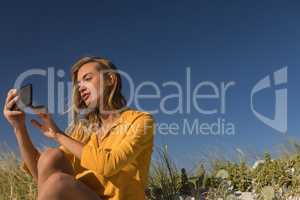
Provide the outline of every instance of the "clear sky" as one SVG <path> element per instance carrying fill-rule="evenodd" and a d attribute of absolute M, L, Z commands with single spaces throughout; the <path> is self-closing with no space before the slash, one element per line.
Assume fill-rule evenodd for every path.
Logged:
<path fill-rule="evenodd" d="M 123 71 L 131 75 L 136 87 L 146 81 L 157 84 L 162 98 L 141 100 L 139 105 L 146 110 L 158 108 L 163 98 L 177 91 L 175 87 L 163 85 L 169 81 L 177 81 L 183 88 L 183 106 L 190 100 L 186 92 L 186 73 L 189 68 L 191 72 L 191 89 L 207 80 L 221 90 L 221 82 L 236 84 L 227 90 L 224 114 L 220 110 L 220 99 L 204 99 L 197 101 L 201 108 L 208 110 L 217 109 L 217 113 L 209 115 L 200 113 L 192 106 L 190 113 L 186 111 L 170 115 L 161 111 L 154 115 L 157 123 L 179 124 L 179 134 L 163 134 L 159 130 L 155 140 L 157 147 L 167 144 L 170 152 L 176 161 L 181 165 L 189 167 L 210 152 L 219 151 L 222 155 L 230 157 L 238 148 L 252 155 L 260 154 L 266 151 L 277 153 L 279 145 L 284 144 L 288 138 L 299 139 L 300 119 L 299 109 L 300 105 L 299 85 L 300 63 L 299 54 L 300 50 L 299 1 L 217 1 L 213 0 L 171 1 L 84 1 L 68 3 L 60 1 L 28 2 L 2 2 L 0 10 L 0 72 L 1 76 L 0 95 L 0 102 L 3 107 L 7 90 L 13 86 L 16 79 L 21 73 L 33 68 L 46 69 L 53 66 L 55 71 L 62 70 L 67 74 L 62 78 L 55 76 L 55 83 L 59 82 L 67 83 L 70 79 L 69 69 L 76 59 L 85 55 L 103 56 L 110 59 Z M 288 82 L 284 87 L 288 89 L 288 130 L 285 135 L 258 120 L 250 109 L 250 98 L 251 90 L 259 80 L 286 66 L 288 67 Z M 192 123 L 195 119 L 202 123 L 212 124 L 220 119 L 235 126 L 234 135 L 183 135 L 183 120 Z M 276 88 L 272 87 L 261 92 L 255 96 L 255 108 L 271 119 L 274 115 L 275 100 L 274 92 Z M 47 103 L 47 78 L 34 76 L 25 80 L 34 84 L 34 100 L 40 104 Z M 8 143 L 12 148 L 17 148 L 14 136 L 2 114 L 0 120 L 0 141 Z M 38 145 L 45 144 L 54 145 L 29 124 L 27 125 L 34 143 Z M 66 127 L 66 117 L 55 113 L 54 118 L 62 129 Z M 176 108 L 178 102 L 174 98 L 166 104 L 169 109 Z M 155 94 L 154 88 L 150 86 L 144 88 L 143 94 Z M 212 87 L 199 90 L 199 94 L 212 94 Z M 129 95 L 128 84 L 124 83 L 124 93 Z M 57 98 L 57 83 L 54 97 Z M 129 106 L 136 107 L 134 102 Z M 28 120 L 34 116 L 28 115 Z"/>

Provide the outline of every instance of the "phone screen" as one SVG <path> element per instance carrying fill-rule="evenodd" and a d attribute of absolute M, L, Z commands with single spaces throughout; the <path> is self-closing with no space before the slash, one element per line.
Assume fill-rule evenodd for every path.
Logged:
<path fill-rule="evenodd" d="M 27 84 L 29 85 L 26 85 L 20 89 L 17 93 L 19 96 L 20 97 L 19 100 L 18 100 L 13 108 L 13 110 L 17 109 L 18 108 L 22 110 L 26 108 L 27 107 L 32 105 L 32 84 Z"/>

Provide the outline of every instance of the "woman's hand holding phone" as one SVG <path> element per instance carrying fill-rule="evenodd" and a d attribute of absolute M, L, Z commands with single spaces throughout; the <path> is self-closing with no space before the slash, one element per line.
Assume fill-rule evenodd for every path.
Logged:
<path fill-rule="evenodd" d="M 11 125 L 13 128 L 18 129 L 25 128 L 25 114 L 23 110 L 19 109 L 16 105 L 18 101 L 21 97 L 20 98 L 19 94 L 16 89 L 12 89 L 8 92 L 7 96 L 3 111 L 5 117 Z M 27 98 L 29 103 L 27 103 L 30 107 L 33 112 L 41 119 L 42 123 L 41 123 L 36 120 L 32 119 L 31 122 L 34 126 L 38 128 L 45 136 L 52 139 L 56 139 L 57 134 L 62 134 L 62 131 L 58 128 L 56 124 L 52 118 L 51 114 L 46 111 L 48 110 L 44 107 L 38 106 L 39 107 L 30 106 L 29 104 L 32 100 Z M 26 100 L 26 95 L 23 94 L 24 99 L 24 95 Z"/>
<path fill-rule="evenodd" d="M 16 109 L 14 110 L 13 108 L 18 100 L 19 98 L 18 94 L 16 89 L 11 89 L 7 94 L 7 95 L 3 111 L 3 113 L 5 117 L 12 127 L 16 129 L 23 128 L 25 127 L 25 114 L 22 110 L 18 109 Z"/>

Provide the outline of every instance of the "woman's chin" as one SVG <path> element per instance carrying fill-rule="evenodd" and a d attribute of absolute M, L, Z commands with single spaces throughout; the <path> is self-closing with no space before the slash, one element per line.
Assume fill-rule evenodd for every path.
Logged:
<path fill-rule="evenodd" d="M 97 106 L 97 102 L 95 101 L 96 102 L 90 101 L 86 101 L 85 103 L 88 108 L 96 108 Z"/>

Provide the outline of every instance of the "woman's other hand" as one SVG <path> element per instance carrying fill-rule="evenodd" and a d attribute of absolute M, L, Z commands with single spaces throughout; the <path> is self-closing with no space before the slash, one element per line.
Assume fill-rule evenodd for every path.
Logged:
<path fill-rule="evenodd" d="M 56 139 L 57 134 L 61 134 L 62 133 L 60 129 L 58 128 L 56 124 L 52 118 L 51 114 L 47 112 L 41 112 L 32 108 L 33 112 L 37 114 L 37 116 L 41 119 L 42 123 L 41 123 L 36 120 L 32 119 L 31 122 L 36 128 L 40 129 L 41 132 L 47 137 L 51 139 Z"/>

